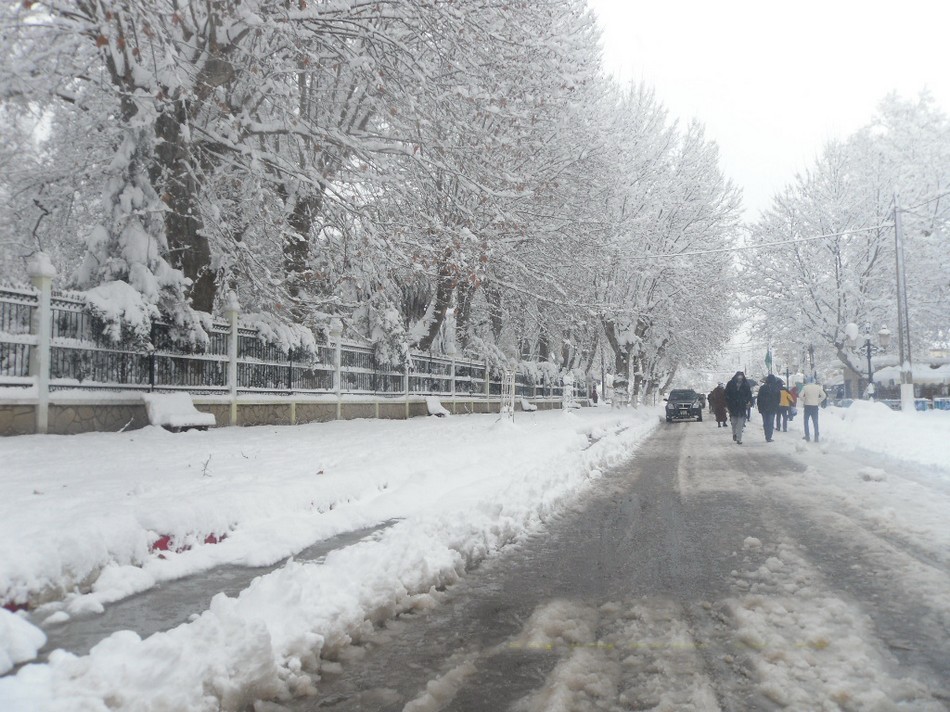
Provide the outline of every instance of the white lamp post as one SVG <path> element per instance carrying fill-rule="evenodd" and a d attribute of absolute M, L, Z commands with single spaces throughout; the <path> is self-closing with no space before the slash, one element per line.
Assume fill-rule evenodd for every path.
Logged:
<path fill-rule="evenodd" d="M 865 353 L 867 361 L 868 387 L 867 392 L 869 400 L 873 400 L 874 393 L 873 372 L 871 357 L 873 353 L 885 351 L 890 341 L 891 333 L 885 324 L 878 333 L 879 346 L 871 343 L 871 327 L 869 322 L 866 322 L 864 332 L 864 341 L 862 345 L 858 336 L 858 327 L 851 322 L 845 327 L 845 331 L 849 347 L 855 353 Z"/>

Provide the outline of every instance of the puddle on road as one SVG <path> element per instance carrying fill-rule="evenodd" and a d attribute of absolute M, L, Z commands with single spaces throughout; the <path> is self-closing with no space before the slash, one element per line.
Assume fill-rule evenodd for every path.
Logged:
<path fill-rule="evenodd" d="M 84 655 L 99 642 L 118 630 L 133 630 L 143 638 L 175 627 L 207 609 L 213 597 L 222 592 L 230 596 L 237 595 L 256 578 L 281 568 L 290 559 L 286 559 L 277 564 L 265 567 L 222 566 L 181 579 L 161 583 L 146 591 L 106 606 L 104 613 L 90 617 L 74 617 L 69 621 L 46 628 L 47 642 L 33 662 L 45 662 L 53 650 L 62 649 L 78 655 Z M 330 552 L 378 535 L 399 520 L 392 519 L 373 527 L 360 529 L 330 537 L 302 550 L 292 557 L 294 561 L 320 564 Z M 39 626 L 39 620 L 30 621 Z"/>

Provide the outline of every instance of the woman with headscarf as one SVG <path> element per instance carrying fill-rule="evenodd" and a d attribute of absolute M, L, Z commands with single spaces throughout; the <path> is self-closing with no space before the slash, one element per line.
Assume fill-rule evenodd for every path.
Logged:
<path fill-rule="evenodd" d="M 742 445 L 742 433 L 744 428 L 748 410 L 751 406 L 752 400 L 751 388 L 742 371 L 737 371 L 733 378 L 729 381 L 725 389 L 727 405 L 732 425 L 733 438 L 736 443 Z"/>
<path fill-rule="evenodd" d="M 719 383 L 715 389 L 709 395 L 710 406 L 715 415 L 717 423 L 717 427 L 727 427 L 727 404 L 725 387 L 723 383 Z"/>

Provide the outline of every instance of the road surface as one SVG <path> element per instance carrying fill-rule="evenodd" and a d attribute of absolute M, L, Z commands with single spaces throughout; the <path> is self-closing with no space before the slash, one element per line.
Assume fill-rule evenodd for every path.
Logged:
<path fill-rule="evenodd" d="M 323 667 L 316 694 L 273 709 L 350 711 L 581 712 L 588 710 L 950 710 L 950 554 L 892 530 L 846 495 L 830 496 L 827 488 L 807 486 L 826 468 L 859 468 L 861 456 L 827 453 L 818 469 L 791 446 L 792 433 L 776 433 L 777 443 L 765 444 L 759 427 L 752 425 L 741 447 L 732 443 L 729 431 L 707 422 L 662 425 L 625 465 L 605 474 L 588 493 L 533 537 L 508 548 L 443 593 L 437 607 L 392 621 Z M 909 466 L 891 463 L 890 475 L 929 483 Z"/>

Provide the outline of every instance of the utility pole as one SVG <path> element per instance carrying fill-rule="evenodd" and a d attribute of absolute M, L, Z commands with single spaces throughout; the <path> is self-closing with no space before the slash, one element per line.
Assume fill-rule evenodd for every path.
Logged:
<path fill-rule="evenodd" d="M 898 341 L 901 377 L 901 408 L 905 411 L 913 411 L 915 407 L 909 323 L 909 315 L 907 303 L 901 216 L 899 204 L 899 195 L 895 190 L 894 199 L 896 271 L 897 281 Z"/>

